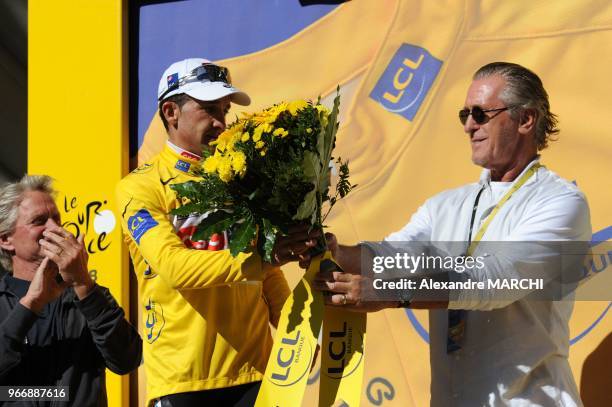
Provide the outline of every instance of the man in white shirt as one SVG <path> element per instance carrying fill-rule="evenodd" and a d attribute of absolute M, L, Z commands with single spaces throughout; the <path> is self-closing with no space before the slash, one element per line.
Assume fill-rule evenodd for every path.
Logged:
<path fill-rule="evenodd" d="M 538 278 L 546 288 L 561 281 L 559 256 L 553 256 L 546 242 L 589 242 L 591 237 L 589 208 L 584 195 L 573 185 L 540 164 L 538 152 L 546 147 L 550 137 L 558 133 L 555 115 L 550 112 L 547 94 L 538 76 L 522 66 L 502 61 L 483 66 L 475 74 L 459 117 L 470 140 L 473 163 L 484 168 L 479 182 L 442 192 L 426 201 L 403 228 L 385 238 L 387 245 L 397 242 L 426 242 L 431 248 L 439 242 L 454 242 L 454 247 L 462 246 L 461 252 L 450 253 L 457 257 L 481 256 L 484 267 L 472 267 L 461 273 L 451 272 L 442 273 L 446 282 L 470 281 L 480 283 Z M 573 307 L 572 294 L 554 297 L 547 293 L 532 301 L 538 287 L 503 291 L 492 289 L 458 289 L 435 301 L 420 301 L 418 290 L 413 290 L 399 301 L 372 301 L 364 287 L 372 286 L 361 260 L 361 253 L 367 245 L 371 256 L 382 253 L 390 247 L 364 244 L 353 246 L 338 245 L 332 235 L 330 248 L 344 272 L 321 273 L 315 284 L 318 289 L 332 292 L 327 298 L 329 303 L 370 312 L 398 306 L 430 309 L 431 406 L 582 406 L 568 361 L 569 343 L 569 320 Z M 516 242 L 511 250 L 505 249 L 503 256 L 487 256 L 484 248 L 490 249 L 495 241 Z M 416 272 L 413 279 L 432 274 Z"/>

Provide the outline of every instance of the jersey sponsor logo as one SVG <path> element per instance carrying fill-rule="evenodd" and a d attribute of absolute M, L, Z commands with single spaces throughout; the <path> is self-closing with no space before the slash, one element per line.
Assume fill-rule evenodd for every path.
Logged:
<path fill-rule="evenodd" d="M 143 208 L 130 217 L 128 219 L 127 223 L 130 233 L 137 244 L 140 244 L 140 240 L 143 235 L 149 230 L 154 227 L 158 225 L 158 222 L 154 220 L 148 210 Z"/>
<path fill-rule="evenodd" d="M 402 44 L 395 54 L 370 94 L 370 98 L 381 104 L 387 111 L 398 114 L 410 121 L 414 118 L 439 72 L 443 62 L 435 58 L 425 49 L 411 44 Z"/>
<path fill-rule="evenodd" d="M 179 170 L 184 172 L 188 172 L 190 168 L 191 164 L 187 162 L 182 160 L 178 160 L 176 164 L 175 163 L 175 168 Z"/>
<path fill-rule="evenodd" d="M 181 156 L 193 160 L 197 160 L 198 162 L 201 158 L 201 157 L 188 151 L 182 151 L 181 154 Z"/>
<path fill-rule="evenodd" d="M 153 272 L 149 264 L 145 261 L 146 266 L 147 266 L 143 273 L 143 278 L 145 279 L 149 279 L 153 278 L 157 276 L 157 274 Z"/>
<path fill-rule="evenodd" d="M 150 297 L 148 302 L 145 306 L 145 311 L 146 317 L 145 326 L 146 340 L 150 343 L 155 342 L 160 336 L 162 332 L 163 328 L 165 324 L 165 320 L 163 312 L 163 308 L 161 304 L 154 302 Z"/>

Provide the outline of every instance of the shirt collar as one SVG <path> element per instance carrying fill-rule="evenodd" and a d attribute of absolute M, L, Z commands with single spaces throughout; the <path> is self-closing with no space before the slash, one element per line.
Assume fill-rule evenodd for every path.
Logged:
<path fill-rule="evenodd" d="M 200 168 L 202 159 L 201 157 L 185 150 L 175 145 L 168 141 L 166 146 L 162 153 L 162 156 L 172 167 L 180 172 L 194 174 L 196 169 Z"/>
<path fill-rule="evenodd" d="M 167 145 L 175 152 L 182 157 L 194 161 L 199 161 L 203 158 L 199 155 L 195 154 L 180 147 L 172 143 L 171 141 L 167 140 Z"/>
<path fill-rule="evenodd" d="M 480 176 L 479 184 L 483 186 L 489 186 L 491 181 L 491 173 L 489 169 L 483 169 Z M 539 163 L 540 159 L 540 155 L 537 155 L 523 170 L 513 181 L 514 182 L 517 180 L 527 171 L 533 166 Z M 536 176 L 532 176 L 525 184 L 529 184 L 535 182 Z M 537 172 L 535 175 L 537 176 Z"/>

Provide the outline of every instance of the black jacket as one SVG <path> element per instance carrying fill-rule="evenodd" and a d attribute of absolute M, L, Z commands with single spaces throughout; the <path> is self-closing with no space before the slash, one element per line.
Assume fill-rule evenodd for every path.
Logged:
<path fill-rule="evenodd" d="M 44 323 L 39 316 L 19 303 L 19 298 L 8 288 L 5 275 L 0 281 L 0 386 L 69 386 L 70 403 L 46 402 L 0 402 L 0 405 L 39 406 L 64 405 L 82 407 L 107 405 L 105 378 L 105 367 L 118 374 L 126 374 L 139 366 L 142 358 L 142 341 L 136 330 L 124 317 L 124 313 L 107 289 L 96 285 L 86 298 L 80 301 L 70 287 L 51 305 L 53 315 L 46 317 L 56 319 L 50 335 L 45 335 L 36 339 L 28 338 L 28 333 L 36 323 Z"/>

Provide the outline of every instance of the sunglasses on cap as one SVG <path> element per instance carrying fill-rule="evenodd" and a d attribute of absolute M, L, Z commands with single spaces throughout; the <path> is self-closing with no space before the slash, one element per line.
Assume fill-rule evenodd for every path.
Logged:
<path fill-rule="evenodd" d="M 190 73 L 189 73 L 173 83 L 158 99 L 162 101 L 166 94 L 190 82 L 222 82 L 231 86 L 231 77 L 228 68 L 212 64 L 203 64 L 193 69 Z"/>
<path fill-rule="evenodd" d="M 484 124 L 498 115 L 502 112 L 511 108 L 513 106 L 502 107 L 504 108 L 490 109 L 484 110 L 478 106 L 473 106 L 471 109 L 465 108 L 459 111 L 459 119 L 462 125 L 465 125 L 469 116 L 472 115 L 473 120 L 480 125 Z M 486 115 L 487 112 L 497 112 L 491 116 Z"/>

